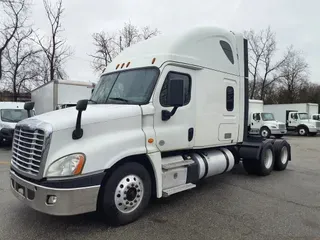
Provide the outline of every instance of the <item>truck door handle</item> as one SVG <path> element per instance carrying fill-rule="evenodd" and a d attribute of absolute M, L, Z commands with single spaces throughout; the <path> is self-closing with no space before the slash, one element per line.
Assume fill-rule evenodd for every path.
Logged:
<path fill-rule="evenodd" d="M 189 128 L 188 133 L 188 139 L 189 143 L 193 138 L 194 134 L 194 128 Z"/>

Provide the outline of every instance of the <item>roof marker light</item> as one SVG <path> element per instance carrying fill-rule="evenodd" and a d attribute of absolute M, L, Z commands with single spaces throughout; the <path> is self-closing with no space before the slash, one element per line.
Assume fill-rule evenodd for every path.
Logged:
<path fill-rule="evenodd" d="M 123 68 L 125 64 L 126 63 L 122 63 L 121 68 Z"/>
<path fill-rule="evenodd" d="M 116 69 L 118 69 L 120 65 L 121 64 L 117 64 Z"/>
<path fill-rule="evenodd" d="M 129 67 L 130 63 L 129 61 L 126 66 L 127 67 Z"/>
<path fill-rule="evenodd" d="M 156 59 L 157 58 L 153 58 L 152 60 L 152 64 L 154 64 Z"/>

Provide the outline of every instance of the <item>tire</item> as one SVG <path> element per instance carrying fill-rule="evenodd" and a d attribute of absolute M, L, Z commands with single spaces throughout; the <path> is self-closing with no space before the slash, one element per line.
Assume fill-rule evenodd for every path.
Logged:
<path fill-rule="evenodd" d="M 260 136 L 264 138 L 270 138 L 271 134 L 271 132 L 269 128 L 267 127 L 262 127 L 260 130 Z"/>
<path fill-rule="evenodd" d="M 113 226 L 118 226 L 130 223 L 138 219 L 142 214 L 149 202 L 151 195 L 152 188 L 150 176 L 148 172 L 144 166 L 138 163 L 130 162 L 122 165 L 113 171 L 107 180 L 102 191 L 102 199 L 100 208 L 99 208 L 106 222 Z"/>
<path fill-rule="evenodd" d="M 272 171 L 274 167 L 275 159 L 275 155 L 273 145 L 270 143 L 266 143 L 261 150 L 260 158 L 257 162 L 257 175 L 264 176 L 265 176 L 269 175 Z"/>
<path fill-rule="evenodd" d="M 279 134 L 273 136 L 275 136 L 275 138 L 279 139 L 283 137 L 283 135 Z"/>
<path fill-rule="evenodd" d="M 309 133 L 308 128 L 304 126 L 299 126 L 297 130 L 298 131 L 298 135 L 301 136 L 307 136 Z"/>
<path fill-rule="evenodd" d="M 281 171 L 285 170 L 287 167 L 289 159 L 289 154 L 290 148 L 289 144 L 285 141 L 280 141 L 274 144 L 275 152 L 275 157 L 274 170 Z"/>

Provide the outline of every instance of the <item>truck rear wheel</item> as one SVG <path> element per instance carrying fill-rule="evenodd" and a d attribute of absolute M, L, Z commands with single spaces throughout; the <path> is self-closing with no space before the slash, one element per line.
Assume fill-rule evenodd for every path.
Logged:
<path fill-rule="evenodd" d="M 244 169 L 249 173 L 247 174 L 254 174 L 258 175 L 263 176 L 269 175 L 272 171 L 274 166 L 275 159 L 275 155 L 273 146 L 271 143 L 267 143 L 262 147 L 259 159 L 243 159 L 243 165 Z"/>
<path fill-rule="evenodd" d="M 275 155 L 273 145 L 270 143 L 268 143 L 262 148 L 260 158 L 258 162 L 257 173 L 258 175 L 263 176 L 269 175 L 272 171 L 274 166 L 275 159 Z"/>
<path fill-rule="evenodd" d="M 289 144 L 285 141 L 280 141 L 280 143 L 276 144 L 275 145 L 275 158 L 274 169 L 280 171 L 282 171 L 286 169 L 289 159 Z"/>
<path fill-rule="evenodd" d="M 102 202 L 101 210 L 105 219 L 110 225 L 117 226 L 127 224 L 132 222 L 139 218 L 148 204 L 151 196 L 151 180 L 148 171 L 140 163 L 130 162 L 119 167 L 113 171 L 105 184 L 102 195 Z"/>
<path fill-rule="evenodd" d="M 303 126 L 299 126 L 297 130 L 298 131 L 298 135 L 301 136 L 307 136 L 309 132 L 308 130 L 309 129 Z"/>
<path fill-rule="evenodd" d="M 260 131 L 260 133 L 261 137 L 265 138 L 269 138 L 271 136 L 271 132 L 269 128 L 267 127 L 262 127 Z"/>

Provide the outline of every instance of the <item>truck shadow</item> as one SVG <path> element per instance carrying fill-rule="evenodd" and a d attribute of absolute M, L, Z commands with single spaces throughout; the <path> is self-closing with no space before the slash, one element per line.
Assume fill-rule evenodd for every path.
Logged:
<path fill-rule="evenodd" d="M 212 193 L 215 200 L 223 201 L 226 199 L 218 194 L 223 190 L 228 195 L 228 191 L 233 191 L 222 183 L 229 179 L 230 182 L 230 175 L 236 175 L 236 178 L 252 178 L 243 170 L 241 165 L 235 167 L 233 171 L 225 174 L 212 177 L 197 184 L 197 187 L 191 190 L 173 195 L 168 198 L 158 199 L 152 199 L 148 207 L 142 217 L 133 223 L 120 227 L 121 231 L 125 230 L 129 230 L 133 228 L 143 228 L 152 222 L 153 224 L 160 225 L 168 223 L 173 225 L 170 213 L 177 214 L 181 211 L 181 207 L 190 209 L 198 203 L 199 203 L 197 207 L 203 208 L 200 206 L 199 199 L 204 202 L 203 198 L 211 198 L 208 192 Z M 10 229 L 16 226 L 22 226 L 24 233 L 31 231 L 29 235 L 37 234 L 37 238 L 38 239 L 45 239 L 45 235 L 48 234 L 52 237 L 63 233 L 65 238 L 74 234 L 85 236 L 86 234 L 90 235 L 95 231 L 99 232 L 113 229 L 117 232 L 119 228 L 109 227 L 97 213 L 91 213 L 73 216 L 61 217 L 47 215 L 36 211 L 25 206 L 20 203 L 14 205 L 15 209 L 11 208 L 13 212 L 11 217 L 15 220 L 6 224 L 6 226 Z M 41 232 L 45 234 L 43 236 L 39 235 Z M 202 213 L 197 213 L 200 217 Z"/>

